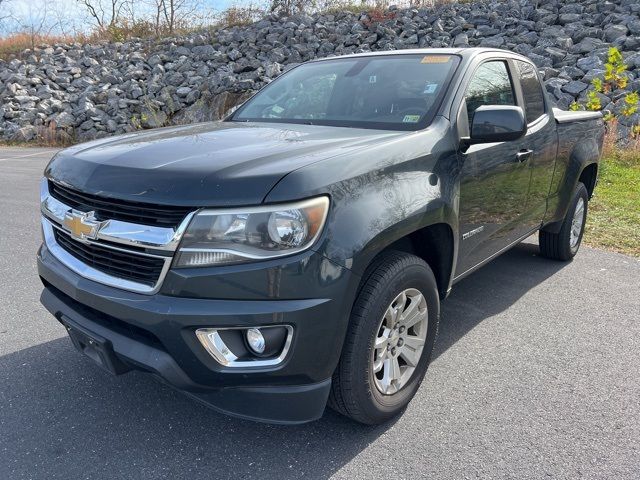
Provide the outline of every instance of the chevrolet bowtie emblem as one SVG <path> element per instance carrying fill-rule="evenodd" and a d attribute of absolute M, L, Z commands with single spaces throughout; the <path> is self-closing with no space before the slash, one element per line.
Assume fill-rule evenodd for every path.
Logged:
<path fill-rule="evenodd" d="M 81 240 L 92 239 L 96 238 L 101 223 L 95 219 L 94 212 L 87 212 L 87 213 L 71 210 L 65 214 L 63 225 L 72 235 L 74 237 Z"/>

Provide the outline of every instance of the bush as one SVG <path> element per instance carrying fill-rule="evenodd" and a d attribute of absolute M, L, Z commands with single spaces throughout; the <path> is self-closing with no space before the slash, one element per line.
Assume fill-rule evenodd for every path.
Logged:
<path fill-rule="evenodd" d="M 20 54 L 27 49 L 32 49 L 37 46 L 43 44 L 69 43 L 74 41 L 75 37 L 50 35 L 33 34 L 26 32 L 18 32 L 10 35 L 4 38 L 0 37 L 0 58 L 6 60 L 12 57 Z"/>
<path fill-rule="evenodd" d="M 608 58 L 605 64 L 605 73 L 602 79 L 597 77 L 592 80 L 591 84 L 591 88 L 586 95 L 586 103 L 583 105 L 574 101 L 568 108 L 573 111 L 584 109 L 594 111 L 601 111 L 603 108 L 598 94 L 608 94 L 617 90 L 626 88 L 628 84 L 627 65 L 624 63 L 622 55 L 616 47 L 610 47 L 608 54 Z M 640 96 L 638 92 L 629 92 L 623 98 L 623 105 L 619 110 L 619 114 L 609 111 L 604 111 L 604 120 L 611 126 L 615 124 L 623 117 L 628 118 L 634 115 L 638 111 L 638 107 L 640 103 Z M 629 132 L 631 139 L 637 141 L 640 136 L 640 124 L 631 125 Z"/>
<path fill-rule="evenodd" d="M 218 22 L 218 26 L 222 28 L 248 25 L 260 19 L 265 13 L 264 9 L 252 5 L 244 7 L 232 6 L 223 11 L 219 16 Z"/>

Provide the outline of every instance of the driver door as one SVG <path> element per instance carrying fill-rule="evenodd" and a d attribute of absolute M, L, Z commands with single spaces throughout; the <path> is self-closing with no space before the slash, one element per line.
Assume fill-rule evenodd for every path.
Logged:
<path fill-rule="evenodd" d="M 459 151 L 461 166 L 459 212 L 459 249 L 456 276 L 460 276 L 527 234 L 528 227 L 524 219 L 531 174 L 529 164 L 531 153 L 527 148 L 524 139 L 512 141 L 470 145 L 466 150 Z M 465 99 L 469 125 L 477 108 L 484 105 L 517 105 L 517 99 L 508 62 L 503 60 L 488 60 L 477 67 L 466 88 Z"/>

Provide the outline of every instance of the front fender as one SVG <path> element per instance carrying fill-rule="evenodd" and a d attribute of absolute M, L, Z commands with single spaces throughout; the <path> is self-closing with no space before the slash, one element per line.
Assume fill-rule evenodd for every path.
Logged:
<path fill-rule="evenodd" d="M 458 238 L 456 213 L 457 209 L 459 165 L 450 136 L 449 122 L 441 118 L 426 130 L 403 135 L 383 144 L 379 144 L 348 155 L 324 160 L 295 171 L 283 179 L 269 194 L 266 201 L 275 202 L 321 194 L 329 194 L 331 198 L 330 212 L 322 237 L 314 248 L 331 260 L 361 275 L 375 255 L 395 241 L 423 227 L 437 223 L 449 225 L 454 233 L 453 238 Z"/>

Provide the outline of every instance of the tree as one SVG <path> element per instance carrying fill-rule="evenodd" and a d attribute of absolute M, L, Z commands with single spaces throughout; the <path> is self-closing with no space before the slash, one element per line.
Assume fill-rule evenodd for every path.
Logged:
<path fill-rule="evenodd" d="M 118 22 L 127 3 L 126 0 L 77 0 L 79 4 L 83 6 L 86 10 L 99 29 L 106 29 L 115 26 Z"/>
<path fill-rule="evenodd" d="M 196 0 L 154 0 L 155 4 L 155 23 L 157 34 L 163 25 L 169 34 L 173 34 L 178 26 L 182 24 L 190 16 L 198 10 L 198 4 Z"/>
<path fill-rule="evenodd" d="M 0 32 L 4 32 L 4 21 L 11 18 L 11 13 L 9 9 L 8 8 L 9 4 L 9 0 L 0 0 Z"/>
<path fill-rule="evenodd" d="M 283 15 L 291 15 L 297 13 L 303 12 L 306 7 L 313 7 L 314 3 L 313 0 L 272 0 L 269 8 L 271 12 Z"/>

